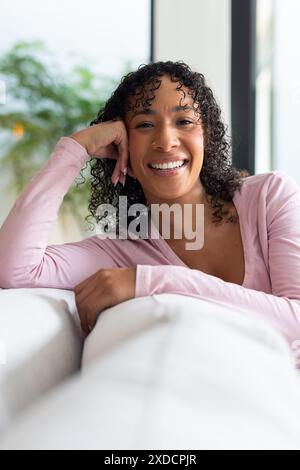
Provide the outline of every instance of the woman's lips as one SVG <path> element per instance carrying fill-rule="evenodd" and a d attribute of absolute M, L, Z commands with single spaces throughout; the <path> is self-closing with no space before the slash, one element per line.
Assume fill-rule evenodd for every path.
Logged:
<path fill-rule="evenodd" d="M 148 166 L 148 169 L 152 171 L 155 174 L 159 176 L 169 176 L 178 174 L 183 171 L 184 171 L 188 164 L 188 163 L 187 159 L 182 166 L 177 168 L 172 168 L 163 170 L 151 168 L 152 167 Z"/>

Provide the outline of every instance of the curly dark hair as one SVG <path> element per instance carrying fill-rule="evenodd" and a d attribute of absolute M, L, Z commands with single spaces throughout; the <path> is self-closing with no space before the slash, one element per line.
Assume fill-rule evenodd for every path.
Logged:
<path fill-rule="evenodd" d="M 185 94 L 182 86 L 187 87 L 196 107 L 195 111 L 200 115 L 204 133 L 204 156 L 202 168 L 199 177 L 211 205 L 214 223 L 221 223 L 224 216 L 228 214 L 228 210 L 222 211 L 225 201 L 231 201 L 236 190 L 240 190 L 243 177 L 249 176 L 249 172 L 245 170 L 238 170 L 231 165 L 229 152 L 230 146 L 225 127 L 221 119 L 221 111 L 213 95 L 212 91 L 207 85 L 203 74 L 192 71 L 189 66 L 182 61 L 160 61 L 144 65 L 140 65 L 138 69 L 125 75 L 116 89 L 93 121 L 91 121 L 90 126 L 103 122 L 120 118 L 124 121 L 127 112 L 136 108 L 141 100 L 144 107 L 149 107 L 155 96 L 154 92 L 161 84 L 160 76 L 168 75 L 172 81 L 180 84 L 175 88 Z M 88 160 L 91 167 L 91 194 L 88 208 L 90 212 L 86 219 L 94 218 L 99 223 L 99 217 L 96 212 L 99 205 L 105 203 L 113 205 L 116 209 L 117 221 L 119 216 L 118 203 L 120 195 L 127 195 L 128 205 L 138 203 L 148 205 L 142 187 L 136 179 L 127 175 L 125 187 L 120 184 L 114 187 L 111 178 L 116 162 L 109 158 Z M 231 215 L 225 222 L 236 223 L 238 219 Z M 132 97 L 136 98 L 134 106 L 130 105 Z"/>

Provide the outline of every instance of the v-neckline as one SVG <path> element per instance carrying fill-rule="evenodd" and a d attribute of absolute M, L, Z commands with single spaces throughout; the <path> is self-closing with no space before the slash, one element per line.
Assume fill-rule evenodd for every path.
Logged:
<path fill-rule="evenodd" d="M 246 220 L 242 216 L 240 212 L 240 194 L 238 190 L 236 190 L 232 200 L 239 218 L 239 223 L 242 243 L 244 255 L 244 264 L 245 272 L 243 282 L 240 286 L 242 287 L 246 287 L 248 281 L 249 273 L 248 251 L 247 236 L 247 231 L 245 226 Z M 161 235 L 159 231 L 155 225 L 151 223 L 151 215 L 149 211 L 149 224 L 151 224 L 152 229 L 154 238 L 150 238 L 160 250 L 162 249 L 169 260 L 176 265 L 179 265 L 190 269 L 188 265 L 181 260 L 166 241 Z"/>

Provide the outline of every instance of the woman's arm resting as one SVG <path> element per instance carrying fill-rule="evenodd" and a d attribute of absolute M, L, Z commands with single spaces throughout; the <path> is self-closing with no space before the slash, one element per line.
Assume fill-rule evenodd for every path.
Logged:
<path fill-rule="evenodd" d="M 0 277 L 0 287 L 5 288 L 36 287 L 50 287 L 70 289 L 102 267 L 110 267 L 114 266 L 109 256 L 101 248 L 94 238 L 58 246 L 47 246 L 48 238 L 53 225 L 57 217 L 59 209 L 65 195 L 89 156 L 84 148 L 71 137 L 62 137 L 56 145 L 53 153 L 41 169 L 33 178 L 20 196 L 19 196 L 0 230 L 0 258 L 1 262 Z"/>
<path fill-rule="evenodd" d="M 255 290 L 246 288 L 232 283 L 226 282 L 220 279 L 197 270 L 179 266 L 159 266 L 137 265 L 135 297 L 139 297 L 164 293 L 172 293 L 190 296 L 220 304 L 238 312 L 258 318 L 268 323 L 282 334 L 286 338 L 291 348 L 295 340 L 300 340 L 300 296 L 296 299 L 290 299 L 286 297 L 280 297 Z"/>

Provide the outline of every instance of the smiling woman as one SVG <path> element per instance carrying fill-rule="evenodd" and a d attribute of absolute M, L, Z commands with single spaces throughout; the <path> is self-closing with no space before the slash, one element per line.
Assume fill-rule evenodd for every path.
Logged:
<path fill-rule="evenodd" d="M 204 203 L 207 208 L 207 216 L 215 223 L 221 223 L 226 217 L 229 222 L 235 223 L 237 218 L 232 215 L 232 198 L 235 192 L 241 185 L 242 178 L 250 173 L 232 167 L 229 152 L 230 147 L 224 125 L 221 119 L 221 111 L 214 97 L 211 89 L 207 86 L 203 75 L 192 71 L 188 65 L 181 61 L 176 62 L 168 61 L 143 65 L 136 71 L 125 76 L 106 104 L 91 123 L 93 125 L 118 118 L 125 122 L 129 141 L 129 172 L 125 187 L 112 188 L 108 183 L 114 168 L 112 160 L 106 159 L 91 161 L 92 189 L 87 220 L 94 218 L 98 223 L 97 208 L 102 201 L 115 205 L 118 214 L 117 202 L 119 194 L 126 195 L 130 204 L 148 204 L 154 202 L 177 202 Z M 163 164 L 175 164 L 183 159 L 186 163 L 183 167 L 175 170 L 150 168 L 150 165 Z"/>
<path fill-rule="evenodd" d="M 126 114 L 125 123 L 128 130 L 130 159 L 132 169 L 143 189 L 148 205 L 166 203 L 170 204 L 177 203 L 183 205 L 187 200 L 191 204 L 204 203 L 204 189 L 199 178 L 203 161 L 204 146 L 203 141 L 203 130 L 199 117 L 193 107 L 193 101 L 190 97 L 185 100 L 185 105 L 179 104 L 183 101 L 182 94 L 188 95 L 189 90 L 185 87 L 178 91 L 178 84 L 170 79 L 168 75 L 161 77 L 160 86 L 156 88 L 151 107 L 135 113 L 131 111 Z M 149 116 L 147 122 L 143 122 L 144 115 Z M 168 177 L 168 186 L 162 177 Z"/>

